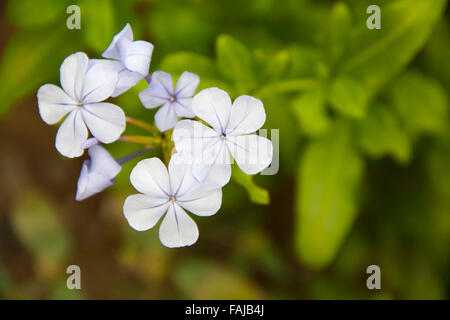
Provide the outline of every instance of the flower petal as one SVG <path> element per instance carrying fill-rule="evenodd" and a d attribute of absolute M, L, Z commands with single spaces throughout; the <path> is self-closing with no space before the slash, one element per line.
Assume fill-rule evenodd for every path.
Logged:
<path fill-rule="evenodd" d="M 132 228 L 138 231 L 142 231 L 150 229 L 156 225 L 156 224 L 166 211 L 169 205 L 169 200 L 167 199 L 156 198 L 146 195 L 140 194 L 136 194 L 130 196 L 126 198 L 123 209 L 125 217 Z"/>
<path fill-rule="evenodd" d="M 181 98 L 177 97 L 175 104 L 174 102 L 175 111 L 178 117 L 193 118 L 196 116 L 193 112 L 191 107 L 192 103 L 192 98 Z"/>
<path fill-rule="evenodd" d="M 162 132 L 163 132 L 170 129 L 174 127 L 178 121 L 178 118 L 175 112 L 173 104 L 167 103 L 157 111 L 155 115 L 155 122 L 158 129 Z"/>
<path fill-rule="evenodd" d="M 79 109 L 75 109 L 68 115 L 59 128 L 56 137 L 55 145 L 58 151 L 63 155 L 70 158 L 77 157 L 82 155 L 84 151 L 82 145 L 88 136 L 88 131 L 84 122 L 81 114 Z"/>
<path fill-rule="evenodd" d="M 91 160 L 89 170 L 103 176 L 109 180 L 114 179 L 121 170 L 121 166 L 107 150 L 100 145 L 95 145 L 87 149 Z"/>
<path fill-rule="evenodd" d="M 130 175 L 130 180 L 135 189 L 144 194 L 158 198 L 169 199 L 170 195 L 170 187 L 169 176 L 166 167 L 159 158 L 153 158 L 141 160 L 133 169 Z"/>
<path fill-rule="evenodd" d="M 88 68 L 89 58 L 85 53 L 81 52 L 77 52 L 67 57 L 63 62 L 60 68 L 60 79 L 61 85 L 65 92 L 75 100 L 81 101 L 83 86 L 85 79 L 86 73 Z"/>
<path fill-rule="evenodd" d="M 247 174 L 256 174 L 269 166 L 272 161 L 273 151 L 273 146 L 271 141 L 266 138 L 254 134 L 249 135 L 231 136 L 227 136 L 227 144 L 229 149 L 237 164 L 241 169 L 241 170 Z"/>
<path fill-rule="evenodd" d="M 104 176 L 96 173 L 97 172 L 90 172 L 89 168 L 91 163 L 90 160 L 85 160 L 83 163 L 82 168 L 79 179 L 77 185 L 76 201 L 81 201 L 86 199 L 96 194 L 101 192 L 114 184 L 114 179 L 108 179 Z"/>
<path fill-rule="evenodd" d="M 39 110 L 40 115 L 44 122 L 48 124 L 54 124 L 61 120 L 65 115 L 71 111 L 76 108 L 76 102 L 67 94 L 63 90 L 57 86 L 52 84 L 45 84 L 39 88 L 37 95 Z"/>
<path fill-rule="evenodd" d="M 152 80 L 150 83 L 148 88 L 143 90 L 139 93 L 139 97 L 144 107 L 148 109 L 152 109 L 162 105 L 169 102 L 170 95 L 166 89 L 159 82 Z"/>
<path fill-rule="evenodd" d="M 130 25 L 127 23 L 123 29 L 117 34 L 114 37 L 112 41 L 108 47 L 103 53 L 102 56 L 106 58 L 114 59 L 119 60 L 120 58 L 120 54 L 117 47 L 117 43 L 121 38 L 125 38 L 131 41 L 133 40 L 133 33 Z"/>
<path fill-rule="evenodd" d="M 177 82 L 175 90 L 175 94 L 177 97 L 192 97 L 194 94 L 197 87 L 199 83 L 200 79 L 198 75 L 187 71 L 184 71 L 180 76 Z"/>
<path fill-rule="evenodd" d="M 117 140 L 125 129 L 125 114 L 121 108 L 113 104 L 105 102 L 100 103 L 95 103 L 84 105 L 82 109 L 82 116 L 93 136 L 104 143 L 110 143 Z"/>
<path fill-rule="evenodd" d="M 87 72 L 83 87 L 82 94 L 82 102 L 85 104 L 102 101 L 106 99 L 112 95 L 116 87 L 118 79 L 118 70 L 110 65 L 103 63 L 93 63 L 89 68 Z"/>
<path fill-rule="evenodd" d="M 194 177 L 202 183 L 213 186 L 222 187 L 229 182 L 231 175 L 231 165 L 228 149 L 222 139 L 220 139 L 203 150 L 203 152 L 194 157 L 192 170 Z"/>
<path fill-rule="evenodd" d="M 153 45 L 146 41 L 135 41 L 124 45 L 126 46 L 125 50 L 121 50 L 121 59 L 122 63 L 127 69 L 131 71 L 136 72 L 144 76 L 148 75 L 151 58 L 153 50 Z"/>
<path fill-rule="evenodd" d="M 199 216 L 210 216 L 215 214 L 220 209 L 222 201 L 222 190 L 219 188 L 212 189 L 203 185 L 198 185 L 197 187 L 192 189 L 177 197 L 176 202 L 185 209 Z"/>
<path fill-rule="evenodd" d="M 157 84 L 164 89 L 168 97 L 173 94 L 174 94 L 172 76 L 168 73 L 161 71 L 156 71 L 152 73 L 151 83 L 155 82 Z"/>
<path fill-rule="evenodd" d="M 192 102 L 192 109 L 194 114 L 206 122 L 219 132 L 224 133 L 228 123 L 231 109 L 231 100 L 229 95 L 223 90 L 216 88 L 207 88 L 195 95 Z"/>
<path fill-rule="evenodd" d="M 111 95 L 111 97 L 115 97 L 120 95 L 129 89 L 135 86 L 143 77 L 143 76 L 138 73 L 130 71 L 123 66 L 121 62 L 116 60 L 100 59 L 90 59 L 89 64 L 90 62 L 89 68 L 97 64 L 104 64 L 108 68 L 112 69 L 113 72 L 117 73 L 118 79 L 114 91 Z"/>
<path fill-rule="evenodd" d="M 189 159 L 185 157 L 180 153 L 174 153 L 171 157 L 168 167 L 171 191 L 171 195 L 177 197 L 177 196 L 185 193 L 194 187 L 196 187 L 198 183 L 196 179 L 192 175 L 191 169 L 191 165 Z"/>
<path fill-rule="evenodd" d="M 174 142 L 176 150 L 179 152 L 186 153 L 189 155 L 197 155 L 210 145 L 218 141 L 220 137 L 218 133 L 212 129 L 204 125 L 200 122 L 191 120 L 180 120 L 176 125 L 172 134 L 172 138 Z"/>
<path fill-rule="evenodd" d="M 266 116 L 263 104 L 259 99 L 246 95 L 242 95 L 235 99 L 231 109 L 230 120 L 226 130 L 226 135 L 237 135 L 244 134 L 253 133 L 260 129 L 266 120 Z"/>
<path fill-rule="evenodd" d="M 163 245 L 170 248 L 188 246 L 193 244 L 197 241 L 199 234 L 197 226 L 193 219 L 187 215 L 185 211 L 175 203 L 170 205 L 168 211 L 161 224 L 159 231 L 159 238 Z"/>

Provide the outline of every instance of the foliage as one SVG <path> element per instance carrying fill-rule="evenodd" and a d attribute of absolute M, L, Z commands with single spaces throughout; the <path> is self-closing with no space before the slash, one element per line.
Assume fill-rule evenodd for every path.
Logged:
<path fill-rule="evenodd" d="M 155 286 L 157 292 L 122 283 L 118 284 L 143 297 L 298 298 L 446 298 L 450 290 L 448 244 L 450 240 L 450 136 L 449 113 L 450 68 L 448 64 L 450 49 L 450 24 L 447 0 L 395 0 L 375 1 L 381 8 L 381 30 L 368 30 L 366 26 L 368 0 L 323 1 L 291 0 L 210 1 L 206 0 L 144 1 L 75 1 L 82 9 L 82 30 L 68 30 L 65 25 L 67 2 L 46 0 L 9 0 L 4 15 L 14 31 L 3 48 L 0 60 L 0 115 L 5 122 L 17 103 L 35 95 L 36 87 L 47 82 L 57 83 L 58 67 L 64 57 L 81 48 L 91 56 L 100 56 L 110 38 L 129 21 L 139 37 L 159 45 L 153 56 L 151 71 L 162 70 L 178 75 L 187 70 L 198 74 L 201 78 L 199 89 L 216 86 L 227 90 L 233 98 L 243 94 L 253 95 L 263 100 L 267 115 L 265 129 L 280 128 L 280 171 L 275 176 L 242 177 L 237 169 L 222 211 L 213 224 L 204 223 L 207 230 L 197 247 L 174 252 L 158 248 L 143 233 L 137 236 L 143 245 L 129 235 L 133 231 L 120 227 L 124 222 L 120 216 L 114 224 L 120 231 L 119 264 L 135 273 L 141 285 Z M 6 207 L 16 236 L 35 260 L 43 256 L 70 256 L 72 250 L 67 239 L 60 242 L 61 247 L 41 249 L 42 229 L 30 230 L 25 218 L 39 226 L 37 208 L 51 214 L 42 218 L 52 220 L 59 210 L 46 207 L 51 198 L 37 195 L 21 199 L 12 207 Z M 144 82 L 117 99 L 116 103 L 132 115 L 151 118 L 153 113 L 142 108 L 136 95 L 145 86 Z M 371 264 L 380 264 L 383 274 L 383 292 L 378 296 L 364 289 L 365 268 Z M 128 178 L 132 165 L 127 165 L 113 190 L 113 196 L 98 199 L 103 205 L 128 193 Z M 0 259 L 0 295 L 15 296 L 8 271 Z M 132 150 L 129 146 L 117 146 L 110 151 L 119 157 Z M 242 238 L 249 243 L 265 243 L 257 250 L 241 248 Z M 265 265 L 276 265 L 279 272 L 265 271 Z M 63 233 L 81 232 L 65 225 Z M 32 103 L 26 111 L 37 113 L 37 106 Z M 58 231 L 51 236 L 67 238 Z M 295 268 L 293 274 L 282 272 L 290 268 Z M 161 284 L 169 278 L 169 289 Z M 223 278 L 217 286 L 213 279 Z M 248 205 L 247 197 L 256 204 Z"/>

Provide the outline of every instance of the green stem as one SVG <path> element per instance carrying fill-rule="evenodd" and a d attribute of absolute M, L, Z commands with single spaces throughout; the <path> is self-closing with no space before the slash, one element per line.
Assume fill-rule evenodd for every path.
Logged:
<path fill-rule="evenodd" d="M 134 143 L 142 144 L 150 146 L 154 146 L 159 145 L 162 143 L 162 139 L 158 137 L 138 136 L 128 136 L 124 135 L 126 136 L 121 136 L 118 140 L 120 141 Z"/>
<path fill-rule="evenodd" d="M 140 128 L 150 133 L 154 134 L 156 131 L 156 129 L 151 125 L 141 120 L 140 120 L 130 117 L 127 116 L 126 118 L 126 122 L 131 125 L 136 126 L 134 127 Z"/>

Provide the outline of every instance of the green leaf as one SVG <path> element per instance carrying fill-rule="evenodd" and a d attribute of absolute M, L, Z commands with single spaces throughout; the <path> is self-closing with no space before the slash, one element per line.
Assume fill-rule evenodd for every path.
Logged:
<path fill-rule="evenodd" d="M 297 251 L 301 260 L 309 267 L 319 269 L 328 265 L 335 256 L 343 240 L 353 224 L 358 208 L 357 193 L 363 170 L 363 163 L 352 142 L 351 130 L 346 122 L 339 122 L 327 134 L 309 145 L 300 161 L 299 175 L 297 180 L 296 229 L 296 239 Z"/>
<path fill-rule="evenodd" d="M 68 231 L 60 219 L 57 208 L 53 204 L 47 197 L 38 192 L 28 192 L 21 197 L 13 209 L 11 218 L 12 225 L 16 234 L 25 247 L 29 250 L 31 254 L 41 261 L 46 263 L 55 262 L 62 262 L 69 254 L 71 245 Z"/>
<path fill-rule="evenodd" d="M 331 85 L 328 99 L 332 107 L 343 115 L 348 117 L 360 119 L 365 116 L 367 109 L 368 98 L 364 88 L 360 83 L 360 82 L 353 78 L 348 76 L 340 76 L 333 81 Z"/>
<path fill-rule="evenodd" d="M 64 34 L 58 30 L 53 32 L 47 30 L 38 33 L 20 32 L 13 36 L 7 44 L 0 62 L 0 101 L 2 101 L 0 108 L 0 116 L 4 115 L 9 109 L 12 104 L 25 95 L 29 93 L 39 85 L 50 79 L 58 77 L 58 67 L 61 62 L 60 57 L 61 50 L 66 50 L 71 47 L 71 43 L 70 39 L 65 41 L 65 46 L 61 47 L 59 44 Z"/>
<path fill-rule="evenodd" d="M 114 9 L 111 0 L 98 0 L 94 1 L 90 0 L 80 0 L 79 4 L 81 11 L 82 35 L 85 42 L 89 47 L 99 53 L 103 52 L 107 48 L 113 37 L 119 30 L 116 29 L 114 14 Z M 118 26 L 121 28 L 124 26 Z"/>
<path fill-rule="evenodd" d="M 343 71 L 359 77 L 371 95 L 375 92 L 409 63 L 425 43 L 433 27 L 444 11 L 447 0 L 400 0 L 388 4 L 381 8 L 381 30 L 369 30 L 363 20 L 359 22 L 361 27 L 350 40 L 352 46 L 349 50 L 347 61 L 343 65 Z"/>
<path fill-rule="evenodd" d="M 251 87 L 254 81 L 253 58 L 251 52 L 242 43 L 228 35 L 221 35 L 217 38 L 216 47 L 216 52 L 218 67 L 219 71 L 228 79 L 243 84 L 247 87 Z"/>
<path fill-rule="evenodd" d="M 189 71 L 197 74 L 201 77 L 219 78 L 220 77 L 216 67 L 213 61 L 209 57 L 190 52 L 177 52 L 166 55 L 158 67 L 159 70 L 163 70 L 170 73 L 176 74 L 180 74 L 185 71 Z"/>
<path fill-rule="evenodd" d="M 69 4 L 68 0 L 9 0 L 6 7 L 6 14 L 11 24 L 21 27 L 28 28 L 34 28 L 49 24 L 59 19 L 62 24 L 66 16 L 66 9 Z"/>
<path fill-rule="evenodd" d="M 337 2 L 333 7 L 331 11 L 329 21 L 327 27 L 325 49 L 330 61 L 333 63 L 339 60 L 342 56 L 347 46 L 348 39 L 349 37 L 352 18 L 350 10 L 346 4 L 342 2 Z"/>
<path fill-rule="evenodd" d="M 358 123 L 359 132 L 358 135 L 360 144 L 363 150 L 373 157 L 378 158 L 387 154 L 391 155 L 400 163 L 407 163 L 411 156 L 411 149 L 409 139 L 406 131 L 401 128 L 399 121 L 390 109 L 383 105 L 374 105 L 369 109 L 369 113 L 365 119 Z"/>
<path fill-rule="evenodd" d="M 245 188 L 252 202 L 257 204 L 266 205 L 270 203 L 270 198 L 269 194 L 267 190 L 255 184 L 253 177 L 255 176 L 245 174 L 242 170 L 236 166 L 233 166 L 232 175 L 233 180 L 237 182 L 237 183 Z"/>
<path fill-rule="evenodd" d="M 391 86 L 388 94 L 392 103 L 399 115 L 404 125 L 413 136 L 423 133 L 434 134 L 442 132 L 447 123 L 448 105 L 448 99 L 444 87 L 437 81 L 432 78 L 427 77 L 418 72 L 412 71 L 408 71 L 400 76 Z"/>
<path fill-rule="evenodd" d="M 300 130 L 306 134 L 314 136 L 322 134 L 327 130 L 330 124 L 330 120 L 328 114 L 327 114 L 325 94 L 323 89 L 317 89 L 315 90 L 307 91 L 294 100 L 292 104 L 292 111 L 297 118 L 300 124 Z"/>

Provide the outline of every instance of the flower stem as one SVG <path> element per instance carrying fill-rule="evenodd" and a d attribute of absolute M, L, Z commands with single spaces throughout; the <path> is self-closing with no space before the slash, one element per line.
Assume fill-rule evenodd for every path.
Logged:
<path fill-rule="evenodd" d="M 140 120 L 130 117 L 127 116 L 126 118 L 126 122 L 129 124 L 153 134 L 154 132 L 155 134 L 156 130 L 154 127 L 147 123 L 141 120 Z"/>
<path fill-rule="evenodd" d="M 135 152 L 129 155 L 123 157 L 116 160 L 120 165 L 124 164 L 124 163 L 133 159 L 154 149 L 154 147 L 148 147 Z"/>
<path fill-rule="evenodd" d="M 118 140 L 120 141 L 134 143 L 142 144 L 150 146 L 160 145 L 162 142 L 161 138 L 157 137 L 139 136 L 128 136 L 124 135 L 126 136 L 121 136 Z"/>

